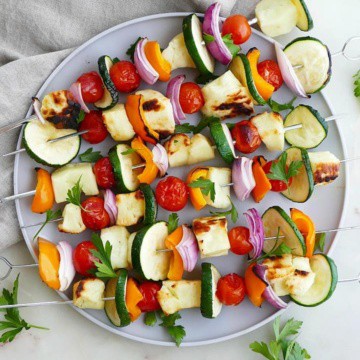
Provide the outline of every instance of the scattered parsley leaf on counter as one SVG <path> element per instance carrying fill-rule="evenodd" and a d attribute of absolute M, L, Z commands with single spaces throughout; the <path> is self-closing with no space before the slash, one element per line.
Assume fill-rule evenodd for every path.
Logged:
<path fill-rule="evenodd" d="M 67 195 L 66 201 L 75 205 L 81 207 L 81 198 L 82 188 L 80 184 L 81 179 L 81 175 L 78 180 L 72 188 L 68 190 Z"/>
<path fill-rule="evenodd" d="M 190 133 L 194 131 L 195 127 L 196 126 L 191 125 L 188 123 L 184 123 L 175 126 L 175 133 Z"/>
<path fill-rule="evenodd" d="M 84 110 L 81 109 L 78 116 L 76 120 L 79 125 L 82 121 L 83 121 L 85 117 L 85 113 Z"/>
<path fill-rule="evenodd" d="M 136 41 L 132 44 L 130 46 L 126 52 L 126 55 L 128 55 L 133 63 L 134 61 L 134 57 L 135 49 L 137 44 L 142 38 L 143 37 L 138 37 Z"/>
<path fill-rule="evenodd" d="M 176 320 L 181 319 L 181 315 L 177 312 L 173 314 L 169 315 L 165 315 L 165 314 L 161 312 L 160 317 L 162 321 L 159 325 L 165 328 L 169 334 L 175 342 L 178 347 L 179 347 L 182 341 L 186 335 L 186 331 L 182 325 L 175 325 L 176 321 Z"/>
<path fill-rule="evenodd" d="M 152 327 L 156 325 L 157 321 L 156 312 L 154 311 L 152 312 L 146 312 L 145 314 L 144 321 L 145 325 L 150 326 Z"/>
<path fill-rule="evenodd" d="M 33 238 L 33 241 L 35 241 L 38 236 L 43 229 L 49 222 L 58 218 L 61 217 L 62 213 L 63 212 L 59 209 L 55 211 L 49 210 L 46 213 L 46 218 L 44 222 L 36 233 Z"/>
<path fill-rule="evenodd" d="M 195 128 L 194 127 L 193 133 L 196 134 L 201 132 L 204 128 L 208 126 L 212 123 L 214 122 L 218 122 L 220 120 L 218 117 L 214 117 L 212 116 L 210 117 L 203 117 Z"/>
<path fill-rule="evenodd" d="M 211 180 L 207 179 L 201 177 L 187 185 L 192 188 L 200 188 L 201 192 L 205 195 L 209 195 L 210 193 L 210 198 L 213 202 L 215 199 L 215 185 Z"/>
<path fill-rule="evenodd" d="M 267 103 L 273 112 L 277 112 L 278 113 L 285 110 L 293 110 L 294 108 L 293 104 L 296 99 L 296 95 L 292 100 L 287 103 L 281 104 L 282 103 L 278 103 L 270 98 Z"/>
<path fill-rule="evenodd" d="M 179 220 L 179 218 L 177 214 L 175 213 L 173 213 L 169 215 L 168 222 L 168 231 L 170 235 L 173 231 L 175 231 L 178 226 Z"/>
<path fill-rule="evenodd" d="M 229 198 L 231 203 L 231 209 L 227 211 L 220 212 L 216 212 L 210 211 L 210 214 L 217 216 L 224 216 L 231 215 L 231 219 L 233 223 L 237 223 L 236 222 L 238 219 L 238 212 L 235 206 L 231 200 L 230 196 Z"/>
<path fill-rule="evenodd" d="M 85 162 L 94 163 L 98 161 L 98 160 L 102 158 L 101 152 L 99 151 L 93 151 L 93 148 L 89 148 L 83 153 L 79 155 L 79 158 L 81 162 Z"/>
<path fill-rule="evenodd" d="M 360 70 L 355 74 L 353 75 L 354 81 L 354 93 L 355 97 L 360 97 Z"/>
<path fill-rule="evenodd" d="M 121 151 L 121 155 L 128 155 L 132 154 L 136 152 L 136 149 L 130 148 L 126 150 L 122 152 Z"/>
<path fill-rule="evenodd" d="M 26 322 L 21 316 L 18 308 L 11 308 L 7 309 L 1 309 L 0 311 L 5 313 L 4 318 L 6 320 L 0 320 L 0 331 L 7 330 L 1 334 L 0 339 L 0 343 L 10 342 L 23 330 L 28 330 L 31 328 L 35 328 L 45 330 L 50 330 L 47 328 L 33 325 Z M 0 305 L 11 305 L 19 303 L 17 299 L 19 280 L 19 274 L 14 283 L 12 292 L 6 289 L 2 289 L 2 296 L 0 296 Z"/>
<path fill-rule="evenodd" d="M 317 249 L 321 251 L 322 252 L 324 252 L 325 243 L 326 237 L 326 233 L 317 233 L 315 237 L 315 249 Z"/>

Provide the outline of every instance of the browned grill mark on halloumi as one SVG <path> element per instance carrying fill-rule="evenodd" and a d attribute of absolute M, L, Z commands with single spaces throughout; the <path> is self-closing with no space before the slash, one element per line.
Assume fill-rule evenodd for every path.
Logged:
<path fill-rule="evenodd" d="M 144 199 L 144 195 L 142 191 L 141 190 L 137 190 L 135 193 L 135 199 L 140 200 Z"/>
<path fill-rule="evenodd" d="M 142 106 L 144 111 L 159 111 L 163 108 L 157 99 L 153 99 L 151 100 L 150 100 L 143 102 Z"/>
<path fill-rule="evenodd" d="M 228 221 L 224 218 L 220 218 L 216 219 L 212 218 L 208 218 L 210 219 L 195 220 L 193 224 L 193 230 L 195 234 L 199 235 L 199 234 L 208 232 L 211 230 L 211 226 L 216 225 L 220 227 L 225 228 Z"/>
<path fill-rule="evenodd" d="M 316 165 L 316 169 L 314 171 L 313 169 L 314 184 L 324 184 L 329 183 L 333 181 L 339 176 L 340 164 L 328 163 L 322 163 Z"/>
<path fill-rule="evenodd" d="M 308 271 L 303 270 L 295 269 L 294 274 L 295 276 L 302 277 L 307 277 L 309 273 Z"/>
<path fill-rule="evenodd" d="M 86 282 L 85 280 L 80 280 L 82 281 L 79 281 L 75 291 L 75 294 L 77 298 L 81 297 L 81 292 L 85 290 L 85 286 L 84 286 Z"/>
<path fill-rule="evenodd" d="M 222 119 L 235 117 L 241 114 L 249 115 L 249 114 L 253 113 L 252 101 L 248 96 L 241 91 L 236 92 L 238 93 L 227 95 L 228 100 L 227 98 L 226 102 L 220 104 L 212 107 L 214 111 L 219 111 L 230 110 L 230 113 L 227 115 L 222 117 Z"/>

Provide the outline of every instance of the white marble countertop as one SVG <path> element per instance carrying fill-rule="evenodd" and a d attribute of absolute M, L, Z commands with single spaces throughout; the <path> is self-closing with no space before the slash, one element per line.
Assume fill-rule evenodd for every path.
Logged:
<path fill-rule="evenodd" d="M 51 331 L 43 331 L 34 329 L 21 333 L 13 342 L 0 347 L 0 359 L 7 359 L 82 359 L 118 358 L 139 359 L 180 359 L 188 357 L 211 360 L 226 355 L 226 359 L 261 359 L 250 351 L 248 346 L 253 341 L 258 340 L 269 341 L 273 331 L 270 324 L 240 338 L 214 345 L 194 348 L 166 348 L 143 344 L 128 340 L 103 330 L 84 318 L 69 307 L 59 306 L 22 310 L 25 319 L 36 324 L 50 327 Z M 314 359 L 346 359 L 355 358 L 358 350 L 360 315 L 360 286 L 354 283 L 339 285 L 335 293 L 329 301 L 317 308 L 302 308 L 294 305 L 282 318 L 286 319 L 293 317 L 304 321 L 302 333 L 299 337 L 299 342 L 307 349 Z M 360 99 L 356 99 L 353 95 L 352 75 L 360 68 L 360 61 L 351 62 L 342 57 L 335 57 L 333 61 L 333 73 L 331 82 L 324 91 L 338 114 L 344 112 L 351 114 L 349 118 L 341 120 L 341 127 L 346 139 L 349 157 L 360 155 Z M 333 52 L 339 50 L 347 39 L 354 35 L 360 35 L 360 26 L 358 20 L 360 5 L 359 0 L 347 0 L 340 3 L 334 0 L 307 1 L 315 22 L 315 29 L 310 33 L 323 40 Z M 339 240 L 333 255 L 339 270 L 339 278 L 356 276 L 360 270 L 360 230 L 339 234 Z M 21 302 L 59 299 L 57 295 L 39 281 L 37 270 L 22 271 L 20 297 Z M 350 180 L 349 201 L 347 208 L 346 225 L 360 225 L 360 166 L 357 161 L 350 165 Z M 23 242 L 1 253 L 15 263 L 31 262 L 31 258 Z M 295 30 L 289 36 L 279 39 L 284 45 L 291 39 L 303 34 Z M 1 287 L 10 285 L 14 278 L 14 273 L 10 279 L 1 283 Z M 359 50 L 360 41 L 355 44 Z"/>

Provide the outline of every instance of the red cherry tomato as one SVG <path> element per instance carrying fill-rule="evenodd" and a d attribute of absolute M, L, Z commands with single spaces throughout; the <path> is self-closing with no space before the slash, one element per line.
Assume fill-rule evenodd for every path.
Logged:
<path fill-rule="evenodd" d="M 104 199 L 97 197 L 91 197 L 82 202 L 81 207 L 82 207 L 81 212 L 82 219 L 86 227 L 91 230 L 100 230 L 110 225 L 110 220 L 109 216 L 104 207 Z"/>
<path fill-rule="evenodd" d="M 188 199 L 188 189 L 186 184 L 180 179 L 173 176 L 169 176 L 159 182 L 156 187 L 155 195 L 157 203 L 163 208 L 169 211 L 178 211 L 182 209 L 186 206 Z"/>
<path fill-rule="evenodd" d="M 249 253 L 253 248 L 253 247 L 249 240 L 250 235 L 249 233 L 249 229 L 246 227 L 240 226 L 232 228 L 229 232 L 229 239 L 231 248 L 230 249 L 232 252 L 238 255 L 244 255 Z"/>
<path fill-rule="evenodd" d="M 278 192 L 284 191 L 288 188 L 287 184 L 283 181 L 279 180 L 275 180 L 269 179 L 269 180 L 271 184 L 271 191 Z M 268 175 L 271 171 L 271 166 L 274 161 L 276 162 L 278 161 L 274 160 L 266 163 L 263 167 L 264 172 Z M 292 182 L 292 178 L 290 178 L 288 182 L 289 184 L 290 186 Z"/>
<path fill-rule="evenodd" d="M 190 82 L 186 82 L 181 85 L 179 99 L 182 110 L 187 114 L 191 114 L 199 111 L 203 107 L 204 103 L 204 99 L 202 94 L 201 89 L 196 83 Z"/>
<path fill-rule="evenodd" d="M 84 140 L 92 144 L 96 144 L 102 142 L 107 136 L 107 130 L 103 122 L 102 115 L 101 111 L 92 110 L 88 113 L 86 113 L 84 118 L 80 124 L 79 131 L 88 130 L 88 132 L 82 135 L 81 135 Z"/>
<path fill-rule="evenodd" d="M 104 93 L 104 89 L 102 80 L 100 76 L 97 72 L 93 71 L 86 73 L 82 74 L 77 80 L 81 85 L 81 90 L 82 96 L 84 101 L 88 103 L 94 103 L 102 98 Z"/>
<path fill-rule="evenodd" d="M 222 35 L 231 34 L 233 42 L 238 45 L 243 43 L 247 41 L 251 34 L 251 28 L 245 16 L 237 14 L 228 17 L 225 21 L 222 28 Z"/>
<path fill-rule="evenodd" d="M 110 77 L 119 92 L 129 93 L 135 90 L 139 87 L 141 80 L 140 75 L 139 75 L 135 66 L 132 62 L 128 61 L 119 61 L 113 65 L 110 69 Z"/>
<path fill-rule="evenodd" d="M 110 161 L 108 157 L 105 157 L 100 159 L 94 164 L 93 171 L 95 175 L 97 184 L 99 186 L 104 189 L 108 189 L 112 188 L 115 184 L 115 179 L 113 169 Z"/>
<path fill-rule="evenodd" d="M 235 125 L 231 132 L 232 136 L 235 141 L 235 148 L 239 151 L 245 154 L 251 153 L 258 149 L 261 144 L 261 139 L 257 129 L 251 122 L 247 120 L 243 120 Z"/>
<path fill-rule="evenodd" d="M 265 81 L 274 86 L 276 92 L 282 85 L 283 83 L 283 78 L 280 69 L 278 65 L 275 61 L 271 60 L 266 60 L 261 62 L 256 66 L 260 75 Z"/>
<path fill-rule="evenodd" d="M 90 241 L 83 241 L 76 246 L 73 253 L 73 261 L 75 269 L 78 273 L 84 276 L 88 276 L 90 275 L 89 271 L 96 268 L 94 263 L 97 259 L 89 250 L 96 250 L 95 245 Z"/>
<path fill-rule="evenodd" d="M 143 299 L 137 304 L 140 308 L 142 312 L 148 312 L 160 310 L 161 308 L 157 299 L 157 292 L 161 289 L 161 285 L 159 283 L 151 281 L 146 281 L 142 283 L 138 286 L 138 287 L 142 295 L 143 295 Z"/>
<path fill-rule="evenodd" d="M 246 292 L 245 283 L 243 278 L 236 274 L 232 273 L 220 278 L 217 285 L 216 295 L 221 303 L 228 306 L 232 306 L 240 304 L 244 300 Z"/>

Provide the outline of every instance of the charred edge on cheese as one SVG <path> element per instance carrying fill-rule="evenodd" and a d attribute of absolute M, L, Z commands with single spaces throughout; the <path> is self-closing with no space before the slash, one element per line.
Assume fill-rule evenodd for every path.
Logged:
<path fill-rule="evenodd" d="M 316 167 L 315 171 L 313 171 L 314 180 L 314 184 L 317 185 L 326 184 L 330 183 L 336 179 L 339 176 L 340 164 L 324 163 L 322 164 L 318 164 Z"/>
<path fill-rule="evenodd" d="M 225 102 L 217 106 L 213 106 L 214 111 L 223 110 L 231 110 L 231 112 L 226 116 L 223 118 L 230 118 L 235 117 L 241 114 L 249 115 L 253 113 L 252 102 L 250 98 L 242 93 L 242 91 L 240 91 L 235 94 L 231 94 L 227 96 L 228 100 Z M 244 101 L 240 103 L 238 102 L 242 100 L 244 99 Z"/>
<path fill-rule="evenodd" d="M 194 221 L 193 226 L 193 231 L 198 234 L 208 232 L 211 230 L 211 226 L 214 225 L 219 225 L 219 227 L 225 227 L 227 223 L 227 222 L 226 218 L 218 218 L 216 219 L 211 219 L 203 221 Z"/>
<path fill-rule="evenodd" d="M 149 100 L 144 102 L 142 105 L 144 111 L 160 111 L 161 109 L 161 103 L 160 105 L 157 99 L 152 99 L 154 100 Z"/>

